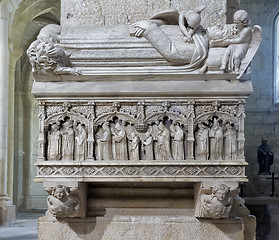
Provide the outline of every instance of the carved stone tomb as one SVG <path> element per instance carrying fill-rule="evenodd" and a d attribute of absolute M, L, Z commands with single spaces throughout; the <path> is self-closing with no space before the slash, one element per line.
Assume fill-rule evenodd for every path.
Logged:
<path fill-rule="evenodd" d="M 249 65 L 261 42 L 261 27 L 251 26 L 247 11 L 241 10 L 235 11 L 233 23 L 227 25 L 225 15 L 215 19 L 209 11 L 217 11 L 219 7 L 226 13 L 225 1 L 202 0 L 196 1 L 171 1 L 171 10 L 167 1 L 132 1 L 124 0 L 116 6 L 113 0 L 93 1 L 61 0 L 61 25 L 46 25 L 27 51 L 35 79 L 32 92 L 39 101 L 39 113 L 40 129 L 38 140 L 37 181 L 43 182 L 49 196 L 47 200 L 48 210 L 45 217 L 39 219 L 39 239 L 102 239 L 106 240 L 121 239 L 253 239 L 255 232 L 255 220 L 244 205 L 244 200 L 238 197 L 238 183 L 247 181 L 245 174 L 244 133 L 245 99 L 253 92 L 249 75 Z"/>

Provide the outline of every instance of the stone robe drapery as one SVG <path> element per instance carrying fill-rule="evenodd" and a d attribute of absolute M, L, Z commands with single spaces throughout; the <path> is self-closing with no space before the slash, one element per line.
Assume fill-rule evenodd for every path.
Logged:
<path fill-rule="evenodd" d="M 143 148 L 143 152 L 145 156 L 145 159 L 148 160 L 154 160 L 153 142 L 153 137 L 150 135 L 146 137 L 142 142 Z"/>
<path fill-rule="evenodd" d="M 223 131 L 221 127 L 220 128 L 219 123 L 214 121 L 213 125 L 209 133 L 210 141 L 210 160 L 220 160 L 222 159 L 223 149 Z"/>
<path fill-rule="evenodd" d="M 225 160 L 236 160 L 237 158 L 237 138 L 235 130 L 228 128 L 224 133 L 224 156 Z"/>
<path fill-rule="evenodd" d="M 160 131 L 158 135 L 158 148 L 160 155 L 161 159 L 164 160 L 171 160 L 173 159 L 171 155 L 170 138 L 170 133 L 168 129 L 161 123 L 159 126 L 159 129 Z"/>
<path fill-rule="evenodd" d="M 102 135 L 99 135 L 99 137 L 97 141 L 98 145 L 98 154 L 99 160 L 111 160 L 113 159 L 112 148 L 112 137 L 111 132 L 108 126 L 104 131 Z"/>
<path fill-rule="evenodd" d="M 134 135 L 130 144 L 131 145 L 130 152 L 130 160 L 139 160 L 139 137 L 135 135 Z"/>
<path fill-rule="evenodd" d="M 209 141 L 208 134 L 209 132 L 207 128 L 202 128 L 204 129 L 199 129 L 196 133 L 196 142 L 195 155 L 195 159 L 198 160 L 208 160 L 209 145 Z"/>
<path fill-rule="evenodd" d="M 86 142 L 87 136 L 86 132 L 82 126 L 81 126 L 79 127 L 78 128 L 78 133 L 76 134 L 75 141 L 75 160 L 86 160 L 87 140 Z"/>
<path fill-rule="evenodd" d="M 122 127 L 119 123 L 118 126 L 115 130 L 113 138 L 114 142 L 114 156 L 115 160 L 127 160 L 128 158 L 127 144 L 126 133 L 124 127 Z"/>
<path fill-rule="evenodd" d="M 172 128 L 174 128 L 173 132 L 172 151 L 172 155 L 174 160 L 184 160 L 184 141 L 183 143 L 184 137 L 184 133 L 180 126 L 177 125 Z"/>
<path fill-rule="evenodd" d="M 61 133 L 58 129 L 58 131 L 52 131 L 52 132 L 48 134 L 48 155 L 47 153 L 48 160 L 61 160 Z"/>
<path fill-rule="evenodd" d="M 73 160 L 74 148 L 74 132 L 72 128 L 67 128 L 62 131 L 62 160 Z"/>

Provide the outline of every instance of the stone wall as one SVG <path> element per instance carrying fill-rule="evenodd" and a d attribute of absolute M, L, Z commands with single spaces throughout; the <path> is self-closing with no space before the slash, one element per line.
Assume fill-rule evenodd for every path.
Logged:
<path fill-rule="evenodd" d="M 134 23 L 140 20 L 147 19 L 157 13 L 172 8 L 176 9 L 179 11 L 185 11 L 190 10 L 203 4 L 207 6 L 201 18 L 206 20 L 201 25 L 213 25 L 217 23 L 226 23 L 226 10 L 227 0 L 220 0 L 216 5 L 216 1 L 210 0 L 140 0 L 136 1 L 126 0 L 117 1 L 111 0 L 100 1 L 98 0 L 86 0 L 82 1 L 78 0 L 62 0 L 61 25 L 68 26 L 79 25 L 83 26 L 102 25 L 106 25 L 129 24 Z M 236 2 L 236 0 L 230 0 L 227 2 Z"/>
<path fill-rule="evenodd" d="M 246 108 L 245 137 L 246 135 L 246 160 L 250 164 L 246 171 L 249 181 L 246 185 L 245 194 L 251 196 L 259 194 L 259 192 L 256 186 L 256 180 L 258 172 L 257 153 L 257 149 L 260 144 L 262 139 L 265 138 L 269 140 L 269 144 L 274 154 L 274 160 L 275 164 L 272 166 L 271 170 L 278 174 L 279 161 L 279 116 L 278 118 L 279 105 L 274 102 L 274 80 L 275 82 L 274 71 L 274 27 L 275 19 L 279 12 L 279 2 L 276 0 L 241 0 L 241 8 L 247 10 L 252 21 L 252 25 L 257 24 L 261 25 L 263 32 L 263 41 L 251 65 L 252 73 L 251 77 L 254 89 L 254 91 L 247 101 Z M 279 183 L 276 187 L 277 195 L 279 192 Z M 269 186 L 271 192 L 271 180 Z"/>

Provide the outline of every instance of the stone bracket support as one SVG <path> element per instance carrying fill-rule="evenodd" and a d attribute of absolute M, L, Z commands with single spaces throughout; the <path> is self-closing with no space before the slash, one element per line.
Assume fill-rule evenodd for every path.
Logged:
<path fill-rule="evenodd" d="M 194 185 L 195 209 L 195 217 L 199 218 L 220 219 L 224 218 L 235 217 L 233 213 L 235 211 L 234 206 L 235 199 L 238 198 L 239 191 L 238 190 L 238 182 L 223 182 L 223 183 L 211 181 L 207 181 L 205 182 L 201 182 Z"/>
<path fill-rule="evenodd" d="M 46 215 L 51 215 L 57 218 L 67 218 L 86 217 L 86 211 L 87 189 L 87 184 L 78 182 L 61 181 L 61 182 L 57 181 L 53 182 L 49 181 L 45 181 L 44 186 L 45 190 L 49 193 L 47 200 L 48 210 Z"/>

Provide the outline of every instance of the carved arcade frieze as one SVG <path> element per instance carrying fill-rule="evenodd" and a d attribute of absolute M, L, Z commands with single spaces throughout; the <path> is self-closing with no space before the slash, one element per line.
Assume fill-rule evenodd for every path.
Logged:
<path fill-rule="evenodd" d="M 40 109 L 40 132 L 38 140 L 39 144 L 39 161 L 59 161 L 66 162 L 95 160 L 100 161 L 137 161 L 141 160 L 150 161 L 156 160 L 161 161 L 180 161 L 187 160 L 210 161 L 244 161 L 243 149 L 244 139 L 244 128 L 243 123 L 245 115 L 242 101 L 226 102 L 206 102 L 184 101 L 168 102 L 164 101 L 126 102 L 66 102 L 62 103 L 52 102 L 41 102 Z"/>

